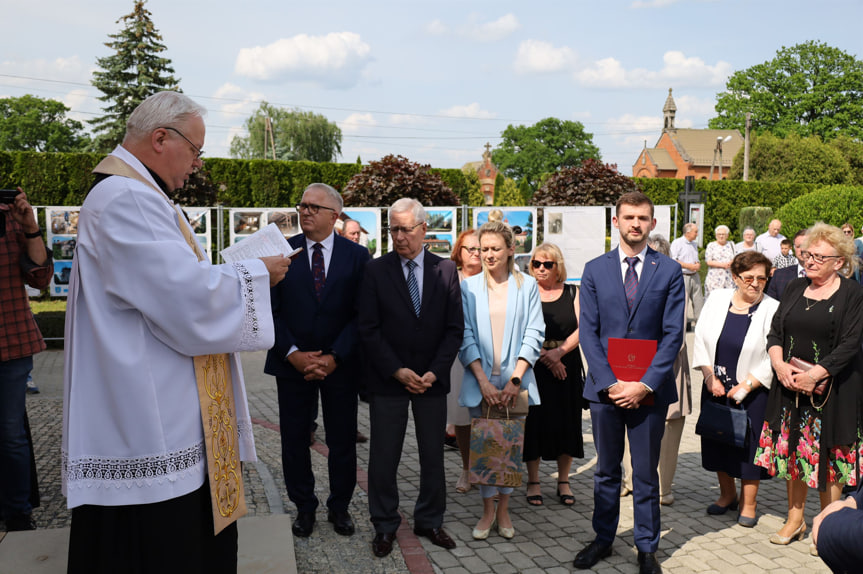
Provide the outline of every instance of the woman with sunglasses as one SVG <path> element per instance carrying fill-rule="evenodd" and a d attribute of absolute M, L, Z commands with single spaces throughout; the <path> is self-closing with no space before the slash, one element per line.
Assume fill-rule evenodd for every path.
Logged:
<path fill-rule="evenodd" d="M 456 492 L 464 493 L 471 489 L 469 460 L 470 448 L 470 425 L 471 419 L 467 408 L 459 406 L 458 401 L 464 373 L 464 369 L 457 357 L 451 370 L 450 383 L 450 391 L 447 397 L 447 432 L 449 436 L 454 435 L 462 460 L 462 470 L 456 484 Z M 450 258 L 455 262 L 458 269 L 460 281 L 480 273 L 482 268 L 479 239 L 474 229 L 466 229 L 459 234 L 454 245 Z"/>
<path fill-rule="evenodd" d="M 478 231 L 484 273 L 465 279 L 461 284 L 465 326 L 464 337 L 459 357 L 465 369 L 459 404 L 469 407 L 472 418 L 483 416 L 481 405 L 483 399 L 493 408 L 503 409 L 514 404 L 521 389 L 528 390 L 530 405 L 540 403 L 533 368 L 540 356 L 545 330 L 539 294 L 536 281 L 520 272 L 514 262 L 515 237 L 511 228 L 501 221 L 488 221 Z M 487 539 L 495 521 L 499 535 L 510 540 L 516 534 L 508 510 L 512 487 L 479 486 L 483 507 L 483 514 L 473 531 L 473 538 L 479 540 Z"/>
<path fill-rule="evenodd" d="M 756 501 L 760 480 L 771 478 L 762 468 L 753 463 L 764 416 L 772 375 L 770 360 L 764 342 L 779 303 L 763 293 L 770 273 L 771 263 L 762 253 L 747 250 L 732 259 L 730 270 L 735 289 L 716 289 L 705 304 L 696 327 L 693 355 L 693 366 L 701 369 L 704 379 L 701 395 L 701 404 L 711 401 L 743 407 L 749 420 L 749 435 L 745 445 L 739 448 L 706 438 L 701 438 L 702 467 L 706 470 L 716 472 L 720 488 L 719 498 L 707 508 L 707 514 L 718 515 L 740 508 L 737 521 L 741 526 L 752 528 L 757 524 Z M 736 487 L 736 478 L 741 480 L 740 495 Z"/>
<path fill-rule="evenodd" d="M 770 542 L 784 545 L 804 537 L 807 526 L 804 519 L 804 508 L 809 487 L 819 490 L 821 509 L 840 498 L 843 484 L 857 485 L 861 452 L 861 400 L 863 396 L 863 355 L 860 350 L 863 333 L 863 287 L 848 278 L 856 264 L 853 242 L 836 227 L 819 222 L 809 229 L 800 254 L 807 276 L 793 280 L 785 288 L 767 339 L 767 349 L 776 376 L 770 391 L 756 462 L 771 474 L 787 480 L 788 512 L 785 523 L 779 531 L 771 536 Z M 815 546 L 810 544 L 810 553 L 817 554 Z"/>
<path fill-rule="evenodd" d="M 537 281 L 546 331 L 539 362 L 535 365 L 535 374 L 541 403 L 530 407 L 525 429 L 524 458 L 528 470 L 527 501 L 534 506 L 541 506 L 543 502 L 539 477 L 540 459 L 556 461 L 558 474 L 557 495 L 562 504 L 570 506 L 575 502 L 568 479 L 573 457 L 584 458 L 581 415 L 583 386 L 582 363 L 578 345 L 579 341 L 578 320 L 579 304 L 577 287 L 565 283 L 567 275 L 562 253 L 556 245 L 544 242 L 534 250 L 530 264 L 530 273 Z"/>

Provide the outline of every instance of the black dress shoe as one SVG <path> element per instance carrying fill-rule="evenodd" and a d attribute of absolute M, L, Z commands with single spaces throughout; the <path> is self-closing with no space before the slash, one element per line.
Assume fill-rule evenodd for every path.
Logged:
<path fill-rule="evenodd" d="M 16 514 L 5 519 L 6 531 L 10 532 L 17 531 L 21 531 L 36 530 L 36 524 L 31 514 Z"/>
<path fill-rule="evenodd" d="M 578 569 L 588 569 L 594 566 L 601 559 L 610 555 L 612 551 L 611 545 L 603 545 L 595 540 L 577 554 L 572 565 Z"/>
<path fill-rule="evenodd" d="M 295 536 L 303 538 L 309 537 L 312 533 L 316 519 L 315 512 L 299 512 L 296 519 L 292 525 L 292 531 Z"/>
<path fill-rule="evenodd" d="M 334 525 L 334 531 L 338 534 L 345 536 L 350 536 L 354 534 L 355 530 L 354 524 L 348 512 L 337 512 L 331 509 L 328 511 L 328 521 Z"/>
<path fill-rule="evenodd" d="M 638 551 L 638 556 L 637 558 L 639 566 L 639 574 L 662 574 L 662 569 L 653 552 L 646 552 Z"/>
<path fill-rule="evenodd" d="M 380 557 L 384 557 L 390 554 L 392 550 L 394 541 L 396 537 L 395 533 L 377 533 L 372 542 L 372 549 L 375 556 Z"/>
<path fill-rule="evenodd" d="M 446 549 L 452 549 L 456 547 L 456 543 L 451 538 L 442 528 L 430 528 L 426 529 L 414 528 L 414 534 L 428 538 L 433 544 Z"/>

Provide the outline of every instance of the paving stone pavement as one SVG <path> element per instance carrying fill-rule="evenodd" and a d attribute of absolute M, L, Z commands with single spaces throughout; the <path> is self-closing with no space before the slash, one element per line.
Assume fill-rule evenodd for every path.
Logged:
<path fill-rule="evenodd" d="M 550 461 L 540 464 L 545 505 L 539 508 L 528 506 L 522 489 L 514 494 L 510 509 L 517 535 L 511 542 L 500 538 L 494 531 L 487 541 L 473 541 L 470 533 L 481 513 L 481 502 L 476 488 L 465 494 L 456 493 L 454 486 L 460 470 L 460 457 L 456 451 L 446 451 L 445 461 L 449 485 L 445 528 L 458 543 L 458 548 L 448 552 L 410 534 L 413 505 L 419 486 L 418 459 L 413 426 L 409 424 L 399 475 L 402 513 L 407 520 L 392 554 L 383 560 L 374 557 L 369 546 L 374 534 L 368 515 L 364 478 L 368 463 L 368 443 L 358 445 L 359 484 L 350 509 L 358 530 L 352 538 L 336 535 L 326 520 L 327 474 L 324 428 L 319 429 L 317 446 L 311 452 L 317 482 L 316 490 L 321 501 L 316 528 L 310 539 L 294 539 L 298 572 L 307 574 L 436 572 L 450 574 L 571 573 L 574 554 L 594 538 L 591 526 L 593 474 L 596 459 L 587 411 L 582 419 L 585 442 L 585 459 L 575 460 L 570 480 L 576 500 L 574 507 L 565 507 L 555 498 L 556 465 Z M 785 480 L 763 481 L 758 498 L 760 521 L 753 530 L 736 525 L 735 513 L 709 517 L 704 510 L 719 494 L 715 475 L 701 468 L 699 438 L 693 433 L 697 412 L 687 418 L 674 485 L 675 504 L 662 508 L 662 537 L 657 555 L 666 574 L 743 572 L 748 573 L 830 572 L 822 562 L 808 553 L 809 538 L 784 547 L 769 544 L 768 537 L 782 525 L 786 509 Z M 36 356 L 33 375 L 42 392 L 27 398 L 37 460 L 42 506 L 33 512 L 39 528 L 61 528 L 69 525 L 70 516 L 60 489 L 60 437 L 62 414 L 62 351 L 47 351 Z M 274 379 L 262 373 L 265 353 L 247 353 L 243 359 L 259 461 L 244 468 L 248 508 L 251 516 L 286 513 L 296 515 L 285 491 L 281 464 L 277 398 Z M 621 499 L 621 518 L 612 556 L 596 565 L 594 572 L 637 573 L 636 556 L 632 536 L 632 496 Z M 360 402 L 359 429 L 369 435 L 368 404 Z M 818 496 L 810 495 L 806 516 L 808 525 L 817 512 Z M 700 375 L 693 373 L 693 397 L 697 406 L 700 395 Z"/>

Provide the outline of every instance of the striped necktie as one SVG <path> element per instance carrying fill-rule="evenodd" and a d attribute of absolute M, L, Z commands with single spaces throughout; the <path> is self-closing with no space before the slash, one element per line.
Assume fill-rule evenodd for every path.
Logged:
<path fill-rule="evenodd" d="M 407 279 L 407 283 L 414 310 L 416 317 L 420 316 L 421 303 L 418 283 L 414 271 L 417 266 L 416 262 L 412 260 L 408 260 L 406 264 L 408 268 Z"/>

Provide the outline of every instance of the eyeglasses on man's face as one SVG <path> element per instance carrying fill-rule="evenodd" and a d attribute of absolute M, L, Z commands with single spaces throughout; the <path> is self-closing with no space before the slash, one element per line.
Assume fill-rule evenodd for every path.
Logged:
<path fill-rule="evenodd" d="M 419 222 L 412 226 L 393 226 L 389 227 L 389 231 L 392 236 L 396 236 L 402 233 L 406 235 L 410 233 L 423 224 L 423 222 Z"/>
<path fill-rule="evenodd" d="M 768 278 L 764 276 L 740 275 L 737 276 L 744 284 L 749 285 L 754 283 L 759 284 L 766 284 Z"/>
<path fill-rule="evenodd" d="M 323 209 L 335 212 L 336 210 L 330 207 L 325 206 L 311 203 L 302 202 L 298 204 L 297 203 L 296 208 L 298 212 L 303 212 L 301 211 L 306 210 L 312 215 L 317 215 L 321 209 Z"/>
<path fill-rule="evenodd" d="M 807 261 L 811 258 L 815 263 L 819 265 L 824 263 L 828 259 L 833 259 L 843 257 L 840 255 L 825 255 L 812 253 L 808 251 L 801 251 L 800 255 L 803 261 Z"/>
<path fill-rule="evenodd" d="M 170 126 L 167 126 L 159 128 L 161 129 L 169 130 L 177 134 L 189 143 L 189 144 L 194 150 L 196 154 L 196 159 L 198 159 L 203 155 L 204 151 L 197 146 L 178 129 Z"/>
<path fill-rule="evenodd" d="M 552 269 L 557 262 L 551 261 L 541 261 L 534 259 L 531 262 L 533 269 L 539 269 L 541 266 L 548 270 Z"/>

